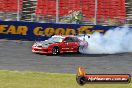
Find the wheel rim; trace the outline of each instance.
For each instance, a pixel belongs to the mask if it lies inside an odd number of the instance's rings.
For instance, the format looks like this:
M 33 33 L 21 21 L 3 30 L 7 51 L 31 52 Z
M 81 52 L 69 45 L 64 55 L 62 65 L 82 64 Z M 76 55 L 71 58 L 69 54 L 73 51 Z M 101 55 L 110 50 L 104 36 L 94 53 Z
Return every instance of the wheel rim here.
M 59 49 L 57 48 L 53 48 L 52 54 L 53 53 L 55 55 L 59 53 Z

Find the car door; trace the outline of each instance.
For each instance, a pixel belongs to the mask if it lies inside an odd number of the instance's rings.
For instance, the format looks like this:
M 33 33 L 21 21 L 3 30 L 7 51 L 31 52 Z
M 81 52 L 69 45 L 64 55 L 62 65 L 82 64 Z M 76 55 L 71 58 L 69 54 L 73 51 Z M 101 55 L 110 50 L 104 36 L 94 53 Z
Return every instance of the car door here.
M 72 37 L 69 37 L 67 43 L 67 52 L 73 52 L 73 49 L 74 45 L 73 47 L 74 43 Z
M 79 39 L 75 37 L 72 37 L 72 41 L 69 46 L 71 46 L 70 51 L 75 52 L 78 50 L 79 45 L 78 41 L 79 43 Z
M 62 42 L 60 48 L 61 46 L 61 50 L 64 52 L 66 52 L 70 49 L 68 47 L 69 39 L 69 38 L 65 38 Z
M 65 52 L 69 52 L 71 50 L 72 44 L 72 38 L 68 37 L 64 39 L 61 45 L 62 51 Z

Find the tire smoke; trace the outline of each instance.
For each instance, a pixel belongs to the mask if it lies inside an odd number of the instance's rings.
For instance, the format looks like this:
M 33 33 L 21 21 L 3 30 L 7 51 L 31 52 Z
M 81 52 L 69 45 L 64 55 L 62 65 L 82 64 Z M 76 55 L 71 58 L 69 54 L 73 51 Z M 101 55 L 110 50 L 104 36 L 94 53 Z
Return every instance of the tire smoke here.
M 98 33 L 96 32 L 89 36 L 91 37 L 89 39 L 86 35 L 85 37 L 85 41 L 89 42 L 88 43 L 88 46 L 82 49 L 80 49 L 80 52 L 84 54 L 112 54 L 119 53 L 132 52 L 132 28 L 125 26 L 124 27 L 120 27 L 113 29 L 108 30 L 105 34 Z

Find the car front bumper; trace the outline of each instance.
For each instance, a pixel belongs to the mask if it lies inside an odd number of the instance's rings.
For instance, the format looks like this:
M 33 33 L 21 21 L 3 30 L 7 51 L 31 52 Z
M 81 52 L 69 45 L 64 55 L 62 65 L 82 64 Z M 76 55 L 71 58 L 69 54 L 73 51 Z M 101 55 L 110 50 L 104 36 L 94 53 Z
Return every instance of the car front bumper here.
M 45 54 L 52 53 L 52 49 L 48 48 L 41 47 L 33 46 L 32 47 L 32 52 L 35 53 Z

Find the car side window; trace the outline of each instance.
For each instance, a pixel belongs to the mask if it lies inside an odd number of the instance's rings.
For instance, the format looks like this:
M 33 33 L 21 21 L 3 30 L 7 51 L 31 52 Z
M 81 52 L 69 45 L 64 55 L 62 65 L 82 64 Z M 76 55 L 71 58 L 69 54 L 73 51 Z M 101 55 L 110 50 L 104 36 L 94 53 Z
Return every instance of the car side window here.
M 71 38 L 67 38 L 65 39 L 64 40 L 64 41 L 69 42 L 73 42 L 73 39 Z
M 73 42 L 79 42 L 80 40 L 76 37 L 74 37 L 72 38 Z

